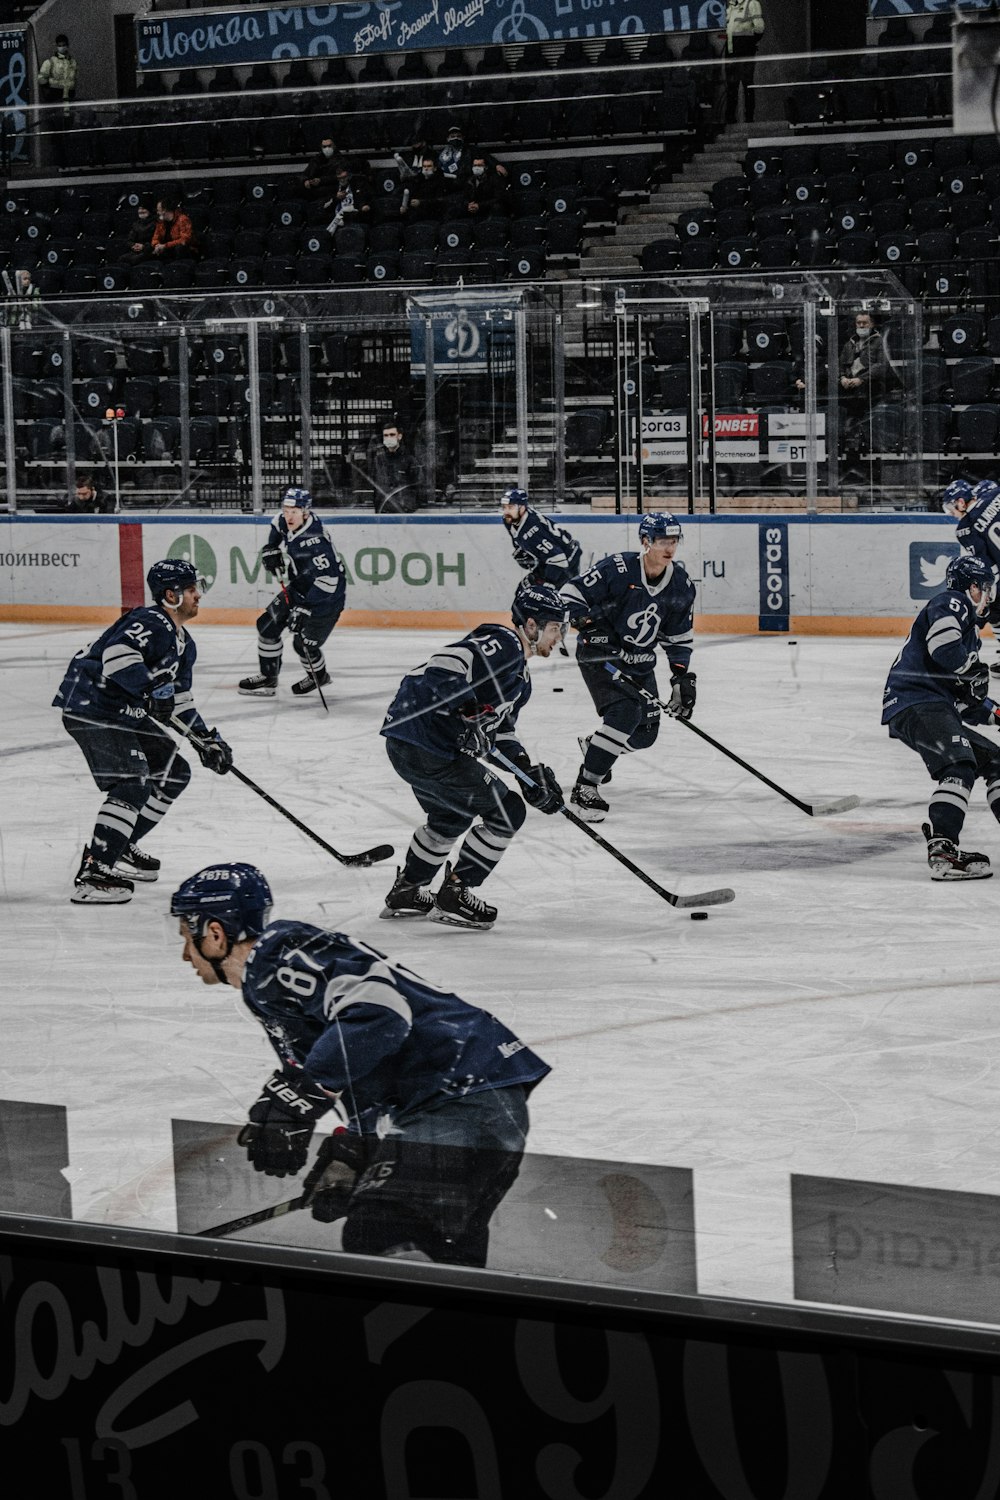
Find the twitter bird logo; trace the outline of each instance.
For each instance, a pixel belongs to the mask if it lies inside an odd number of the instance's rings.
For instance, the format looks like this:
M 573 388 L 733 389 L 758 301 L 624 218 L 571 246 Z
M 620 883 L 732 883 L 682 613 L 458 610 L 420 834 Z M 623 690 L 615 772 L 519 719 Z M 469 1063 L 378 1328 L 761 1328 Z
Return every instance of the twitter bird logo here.
M 910 590 L 911 599 L 927 600 L 944 588 L 946 571 L 949 564 L 962 550 L 957 543 L 914 542 L 910 544 L 909 556 Z

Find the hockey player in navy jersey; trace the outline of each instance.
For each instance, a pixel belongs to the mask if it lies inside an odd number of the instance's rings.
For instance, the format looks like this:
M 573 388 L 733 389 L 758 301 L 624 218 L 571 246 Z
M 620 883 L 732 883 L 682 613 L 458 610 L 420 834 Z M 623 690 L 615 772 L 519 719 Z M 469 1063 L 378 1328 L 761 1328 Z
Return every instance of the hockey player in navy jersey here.
M 514 548 L 514 560 L 527 572 L 529 582 L 550 584 L 557 588 L 578 575 L 582 549 L 570 533 L 530 506 L 527 492 L 515 487 L 507 490 L 501 498 L 501 514 Z
M 461 640 L 444 647 L 402 681 L 381 728 L 389 758 L 397 774 L 410 785 L 428 820 L 413 833 L 406 857 L 380 916 L 387 918 L 421 917 L 486 931 L 495 923 L 497 911 L 473 893 L 491 873 L 525 819 L 525 801 L 544 813 L 555 813 L 562 804 L 562 793 L 549 767 L 533 764 L 517 737 L 516 721 L 532 690 L 526 661 L 532 655 L 547 657 L 561 641 L 566 609 L 558 593 L 548 585 L 521 584 L 512 605 L 513 629 L 499 624 L 484 624 Z M 536 786 L 524 788 L 524 800 L 478 763 L 495 744 L 531 776 Z M 436 895 L 427 888 L 444 864 L 444 876 Z M 458 839 L 462 842 L 453 862 L 446 863 Z
M 318 516 L 313 513 L 311 493 L 301 488 L 289 488 L 284 495 L 281 512 L 275 517 L 261 555 L 264 569 L 281 580 L 281 590 L 257 621 L 259 674 L 240 680 L 238 691 L 245 696 L 274 698 L 282 662 L 282 634 L 290 629 L 294 650 L 305 667 L 306 676 L 292 684 L 292 694 L 305 695 L 330 682 L 322 647 L 337 623 L 345 602 L 346 578 L 344 567 Z M 284 578 L 285 559 L 289 569 L 287 583 Z
M 992 568 L 980 558 L 963 553 L 948 565 L 945 589 L 930 600 L 916 617 L 904 646 L 891 667 L 884 692 L 882 720 L 892 738 L 898 739 L 919 754 L 935 784 L 924 829 L 932 880 L 987 879 L 992 873 L 987 855 L 959 850 L 959 841 L 976 777 L 985 779 L 988 806 L 1000 822 L 1000 748 L 970 726 L 1000 723 L 997 707 L 987 695 L 988 674 L 978 655 L 978 627 L 996 597 L 996 580 Z
M 239 1138 L 254 1169 L 279 1178 L 302 1171 L 317 1121 L 334 1111 L 335 1132 L 324 1138 L 305 1184 L 314 1217 L 325 1223 L 345 1217 L 342 1245 L 347 1252 L 379 1256 L 408 1256 L 453 1264 L 486 1265 L 490 1218 L 517 1175 L 528 1130 L 527 1097 L 551 1069 L 494 1016 L 428 983 L 363 943 L 300 921 L 271 921 L 271 892 L 260 870 L 245 864 L 222 862 L 186 879 L 171 899 L 171 914 L 179 919 L 184 956 L 205 984 L 225 983 L 241 990 L 244 1003 L 265 1029 L 280 1066 L 266 1081 Z
M 155 881 L 161 864 L 139 845 L 189 783 L 191 769 L 162 725 L 175 715 L 199 735 L 198 756 L 209 769 L 223 775 L 232 765 L 232 752 L 215 730 L 209 730 L 193 704 L 192 677 L 198 651 L 186 625 L 197 615 L 200 597 L 197 573 L 189 562 L 169 559 L 153 564 L 146 577 L 154 605 L 131 610 L 71 660 L 52 705 L 62 710 L 64 726 L 78 744 L 105 799 L 77 873 L 71 900 L 75 903 L 123 904 L 131 899 L 135 881 Z
M 682 564 L 674 560 L 683 532 L 671 514 L 650 513 L 639 522 L 640 551 L 620 553 L 601 559 L 589 573 L 563 586 L 560 592 L 568 607 L 570 622 L 578 631 L 576 660 L 601 720 L 600 727 L 581 743 L 586 752 L 570 799 L 586 822 L 601 822 L 610 809 L 598 788 L 609 780 L 618 756 L 625 751 L 646 749 L 657 739 L 660 711 L 611 677 L 604 664 L 609 663 L 640 687 L 657 696 L 655 647 L 664 649 L 672 672 L 668 713 L 683 720 L 691 717 L 696 703 L 696 674 L 689 669 L 693 643 L 694 587 Z

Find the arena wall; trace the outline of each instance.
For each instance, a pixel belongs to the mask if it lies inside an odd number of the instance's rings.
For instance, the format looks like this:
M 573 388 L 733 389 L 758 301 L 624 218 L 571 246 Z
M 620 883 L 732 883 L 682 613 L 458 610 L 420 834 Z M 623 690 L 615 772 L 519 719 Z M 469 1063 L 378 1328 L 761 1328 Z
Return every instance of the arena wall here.
M 842 517 L 685 517 L 681 557 L 699 588 L 698 630 L 723 632 L 790 631 L 805 634 L 898 634 L 924 602 L 943 586 L 945 566 L 959 550 L 949 519 L 925 515 Z M 270 518 L 243 516 L 223 519 L 188 514 L 170 517 L 7 517 L 0 521 L 0 620 L 104 622 L 144 600 L 144 573 L 151 563 L 165 556 L 190 557 L 209 583 L 200 618 L 206 623 L 251 624 L 275 588 L 258 563 Z M 349 576 L 345 625 L 462 628 L 505 612 L 521 574 L 498 516 L 328 517 L 326 521 Z M 560 514 L 559 519 L 582 543 L 585 560 L 637 546 L 637 517 Z

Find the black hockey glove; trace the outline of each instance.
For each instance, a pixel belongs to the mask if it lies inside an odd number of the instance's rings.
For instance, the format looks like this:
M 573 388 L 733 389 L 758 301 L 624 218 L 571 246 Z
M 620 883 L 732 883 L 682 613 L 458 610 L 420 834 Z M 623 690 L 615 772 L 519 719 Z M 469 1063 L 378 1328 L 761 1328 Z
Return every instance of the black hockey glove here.
M 554 814 L 565 804 L 562 790 L 551 769 L 546 765 L 540 764 L 527 766 L 527 772 L 531 777 L 534 785 L 530 786 L 522 783 L 521 789 L 525 800 L 529 805 L 545 814 Z
M 238 1135 L 238 1143 L 246 1148 L 248 1159 L 255 1170 L 279 1177 L 297 1174 L 305 1164 L 316 1120 L 332 1106 L 333 1101 L 304 1070 L 285 1065 L 268 1079 L 259 1098 L 250 1109 L 247 1123 Z
M 978 705 L 987 697 L 989 685 L 989 672 L 986 664 L 976 658 L 957 673 L 956 693 L 960 700 L 972 708 Z
M 696 685 L 697 679 L 696 674 L 682 669 L 675 669 L 670 678 L 672 689 L 666 712 L 671 716 L 683 720 L 689 720 L 692 716 L 696 701 L 697 691 Z
M 364 1166 L 364 1149 L 362 1139 L 341 1129 L 326 1137 L 321 1141 L 314 1164 L 304 1180 L 303 1193 L 310 1198 L 309 1206 L 313 1218 L 322 1223 L 330 1223 L 344 1216 L 358 1174 Z
M 459 710 L 460 728 L 457 744 L 462 753 L 475 757 L 486 755 L 493 749 L 496 731 L 500 717 L 491 705 L 473 704 Z
M 233 762 L 233 754 L 230 746 L 221 737 L 217 729 L 212 729 L 210 738 L 199 740 L 195 746 L 202 765 L 217 774 L 224 774 L 231 769 Z
M 271 575 L 276 575 L 282 573 L 283 562 L 282 549 L 277 546 L 266 546 L 262 549 L 261 556 L 262 564 L 266 572 Z
M 168 724 L 175 710 L 175 695 L 173 685 L 158 687 L 149 695 L 147 710 L 151 717 L 159 723 Z

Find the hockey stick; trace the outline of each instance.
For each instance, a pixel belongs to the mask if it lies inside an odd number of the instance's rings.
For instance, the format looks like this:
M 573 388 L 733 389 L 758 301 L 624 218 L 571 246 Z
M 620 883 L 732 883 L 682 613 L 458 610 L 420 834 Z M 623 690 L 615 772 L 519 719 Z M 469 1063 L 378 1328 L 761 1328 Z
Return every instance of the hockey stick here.
M 343 854 L 327 842 L 253 781 L 235 765 L 231 765 L 228 772 L 266 802 L 339 862 L 349 866 L 368 866 L 392 857 L 395 853 L 393 846 L 385 844 L 354 854 Z M 188 726 L 173 715 L 170 720 L 171 726 L 197 749 L 206 743 L 191 731 Z
M 304 658 L 306 669 L 316 689 L 325 712 L 329 713 L 329 709 L 317 674 L 310 659 Z M 277 574 L 282 593 L 289 610 L 293 609 L 286 585 L 284 572 L 279 570 Z
M 245 1215 L 222 1224 L 195 1232 L 197 1237 L 216 1237 L 228 1235 L 280 1217 L 288 1213 L 297 1211 L 307 1207 L 313 1195 L 311 1191 L 303 1193 L 297 1197 Z
M 675 719 L 682 725 L 699 736 L 778 794 L 810 816 L 824 816 L 850 810 L 860 805 L 860 797 L 852 796 L 812 803 L 807 802 L 790 793 L 689 720 Z M 604 662 L 605 667 L 612 675 L 615 680 L 664 712 L 668 714 L 668 705 L 654 695 L 627 678 L 609 662 Z
M 649 875 L 600 835 L 585 821 L 563 803 L 557 810 L 573 823 L 673 907 L 682 908 L 699 908 L 710 905 L 725 904 L 735 900 L 735 892 L 727 887 L 691 895 L 679 895 L 668 891 L 652 879 Z M 533 788 L 538 784 L 502 753 L 494 748 L 490 752 L 493 759 L 515 776 L 523 784 Z

